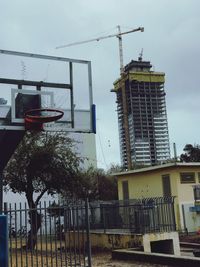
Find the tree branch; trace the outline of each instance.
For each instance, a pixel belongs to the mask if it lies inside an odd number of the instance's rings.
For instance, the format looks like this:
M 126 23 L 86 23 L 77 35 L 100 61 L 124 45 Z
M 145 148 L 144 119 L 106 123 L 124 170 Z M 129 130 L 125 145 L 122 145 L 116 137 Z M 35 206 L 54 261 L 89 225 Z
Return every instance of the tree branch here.
M 39 202 L 42 197 L 47 191 L 46 187 L 45 189 L 42 190 L 40 194 L 36 199 L 35 204 L 37 206 Z

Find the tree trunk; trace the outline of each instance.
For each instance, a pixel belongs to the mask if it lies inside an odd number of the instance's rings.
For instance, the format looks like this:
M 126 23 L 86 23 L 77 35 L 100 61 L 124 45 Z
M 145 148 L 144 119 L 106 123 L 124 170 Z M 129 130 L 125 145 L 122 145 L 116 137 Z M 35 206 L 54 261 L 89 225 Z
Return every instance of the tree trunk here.
M 29 208 L 30 208 L 29 212 L 29 216 L 30 230 L 28 233 L 27 243 L 26 248 L 30 250 L 34 250 L 35 247 L 37 242 L 37 234 L 39 229 L 40 229 L 42 222 L 42 216 L 41 214 L 37 212 L 37 205 L 36 207 L 35 203 L 31 203 L 31 206 L 29 203 Z
M 35 248 L 37 241 L 37 235 L 39 228 L 40 230 L 41 225 L 42 217 L 41 219 L 41 214 L 38 213 L 37 210 L 31 210 L 30 212 L 29 210 L 30 224 L 31 228 L 29 232 L 28 232 L 27 249 L 33 250 Z

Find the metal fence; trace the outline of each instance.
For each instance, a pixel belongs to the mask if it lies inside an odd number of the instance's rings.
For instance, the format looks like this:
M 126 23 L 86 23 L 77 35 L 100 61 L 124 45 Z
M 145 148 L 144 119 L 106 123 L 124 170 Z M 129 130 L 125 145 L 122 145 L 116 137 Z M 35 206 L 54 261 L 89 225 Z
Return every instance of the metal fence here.
M 45 202 L 34 209 L 28 208 L 26 204 L 13 205 L 4 205 L 4 213 L 7 214 L 9 234 L 9 267 L 69 267 L 73 266 L 75 267 L 86 266 L 91 267 L 91 253 L 89 233 L 88 201 L 82 202 L 76 200 L 65 205 L 60 206 L 50 203 Z
M 28 208 L 27 204 L 11 205 L 4 205 L 4 212 L 7 216 L 9 233 L 9 267 L 16 267 L 80 267 L 85 266 L 91 267 L 91 256 L 90 229 L 100 232 L 106 233 L 111 231 L 115 233 L 126 232 L 140 234 L 159 232 L 167 232 L 176 230 L 174 207 L 174 197 L 166 197 L 162 198 L 150 198 L 138 200 L 114 201 L 100 201 L 94 202 L 70 200 L 64 204 L 46 203 L 41 204 L 36 208 Z
M 157 232 L 164 232 L 175 231 L 176 227 L 174 207 L 174 197 L 158 197 L 156 198 L 148 198 L 137 200 L 113 201 L 102 202 L 98 202 L 90 203 L 90 229 L 103 230 L 104 232 L 121 230 L 119 231 L 141 234 Z

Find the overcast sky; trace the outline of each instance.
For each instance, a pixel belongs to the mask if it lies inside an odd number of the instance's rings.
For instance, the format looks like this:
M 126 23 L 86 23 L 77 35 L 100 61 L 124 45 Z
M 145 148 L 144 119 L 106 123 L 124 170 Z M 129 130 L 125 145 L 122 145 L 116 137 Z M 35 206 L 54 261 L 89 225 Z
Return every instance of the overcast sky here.
M 165 85 L 170 139 L 171 144 L 176 142 L 179 154 L 186 143 L 200 143 L 200 120 L 199 116 L 200 104 L 200 73 L 199 69 L 200 55 L 200 18 L 199 14 L 200 6 L 200 0 L 194 0 L 116 0 L 60 0 L 56 1 L 50 0 L 3 0 L 0 3 L 0 49 L 29 52 L 90 60 L 92 64 L 94 100 L 97 106 L 97 133 L 96 138 L 97 144 L 98 166 L 105 168 L 112 163 L 120 163 L 118 129 L 115 99 L 115 94 L 110 92 L 113 86 L 113 82 L 119 77 L 119 63 L 118 42 L 116 38 L 111 38 L 104 40 L 56 50 L 55 47 L 77 41 L 82 41 L 96 37 L 117 33 L 117 25 L 121 25 L 121 30 L 125 31 L 141 26 L 145 29 L 143 33 L 139 32 L 128 34 L 123 37 L 124 65 L 137 58 L 143 47 L 143 60 L 150 60 L 155 70 L 165 72 L 166 76 L 166 81 Z

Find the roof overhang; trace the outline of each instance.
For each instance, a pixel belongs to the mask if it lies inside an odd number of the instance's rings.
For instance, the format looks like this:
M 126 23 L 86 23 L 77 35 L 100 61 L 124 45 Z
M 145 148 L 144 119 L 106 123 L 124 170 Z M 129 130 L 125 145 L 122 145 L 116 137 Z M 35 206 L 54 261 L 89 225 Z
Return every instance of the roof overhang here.
M 162 170 L 169 168 L 186 167 L 200 167 L 200 162 L 196 162 L 186 163 L 177 162 L 175 163 L 170 163 L 154 166 L 146 167 L 139 169 L 132 170 L 118 173 L 111 174 L 114 176 L 118 176 L 117 177 L 126 175 L 137 174 L 147 172 L 151 172 L 155 171 Z

